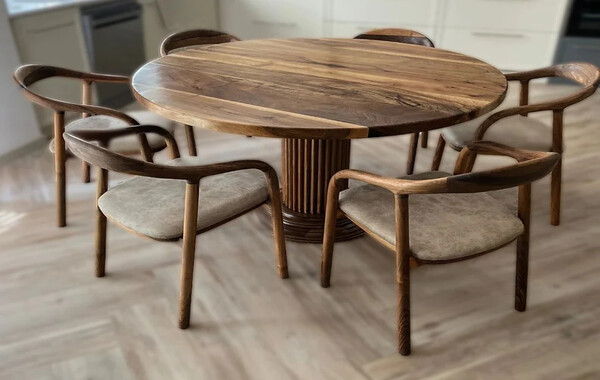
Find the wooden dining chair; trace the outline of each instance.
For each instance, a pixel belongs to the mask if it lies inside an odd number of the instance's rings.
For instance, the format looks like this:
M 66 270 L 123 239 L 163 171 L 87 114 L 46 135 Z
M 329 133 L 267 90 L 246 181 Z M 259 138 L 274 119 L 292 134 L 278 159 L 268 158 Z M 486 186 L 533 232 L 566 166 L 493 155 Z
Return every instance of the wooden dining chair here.
M 163 57 L 179 49 L 195 46 L 218 44 L 240 41 L 240 39 L 232 35 L 218 31 L 203 29 L 195 29 L 174 33 L 167 37 L 162 43 L 160 47 L 160 53 Z M 192 157 L 197 155 L 196 141 L 193 127 L 189 125 L 184 125 L 188 148 L 189 153 Z
M 426 36 L 418 32 L 412 30 L 397 28 L 387 28 L 383 29 L 376 29 L 365 32 L 354 37 L 356 39 L 362 39 L 386 41 L 424 46 L 434 48 L 434 43 Z M 414 172 L 414 168 L 418 147 L 419 135 L 421 135 L 421 146 L 426 149 L 428 145 L 428 131 L 419 133 L 420 132 L 415 132 L 411 137 L 410 147 L 407 164 L 407 174 L 411 174 Z
M 183 246 L 179 308 L 179 328 L 186 329 L 190 323 L 191 300 L 196 240 L 196 235 L 212 229 L 236 218 L 264 204 L 270 205 L 278 272 L 281 278 L 288 278 L 280 192 L 277 175 L 272 167 L 261 161 L 237 161 L 207 165 L 202 165 L 197 157 L 180 158 L 176 141 L 168 131 L 156 126 L 136 126 L 112 130 L 70 130 L 64 133 L 67 144 L 74 155 L 98 167 L 96 226 L 96 277 L 105 276 L 106 254 L 106 230 L 107 218 L 127 230 L 152 239 L 164 241 L 183 239 Z M 135 134 L 139 136 L 154 134 L 163 138 L 173 159 L 165 164 L 146 162 L 119 154 L 106 148 L 112 139 Z M 107 190 L 108 170 L 137 176 Z
M 339 213 L 345 215 L 377 241 L 395 252 L 396 258 L 396 277 L 398 289 L 398 350 L 403 356 L 411 353 L 410 326 L 410 289 L 409 268 L 411 260 L 419 264 L 441 264 L 465 260 L 491 252 L 517 240 L 515 310 L 525 311 L 527 292 L 531 194 L 531 182 L 548 175 L 560 160 L 560 154 L 556 153 L 519 150 L 491 142 L 474 142 L 466 145 L 459 155 L 454 174 L 439 172 L 428 172 L 397 178 L 389 178 L 354 170 L 343 170 L 334 175 L 329 184 L 323 245 L 321 283 L 324 288 L 330 286 L 336 220 Z M 518 162 L 514 165 L 478 172 L 468 172 L 470 161 L 478 154 L 509 156 Z M 490 192 L 518 186 L 518 213 L 495 198 Z M 350 178 L 368 184 L 340 191 L 340 185 Z
M 521 82 L 520 106 L 505 109 L 456 126 L 445 128 L 441 132 L 432 164 L 432 170 L 438 170 L 441 162 L 446 143 L 455 150 L 459 151 L 465 147 L 470 141 L 485 140 L 493 141 L 517 148 L 563 153 L 563 134 L 564 112 L 567 107 L 578 103 L 594 94 L 600 82 L 600 72 L 596 66 L 586 63 L 568 63 L 526 72 L 506 74 L 507 80 Z M 551 101 L 535 104 L 529 104 L 529 84 L 531 80 L 549 77 L 563 77 L 585 87 L 572 95 Z M 551 178 L 551 225 L 560 225 L 562 174 L 562 160 L 556 165 Z M 552 128 L 539 120 L 527 117 L 529 113 L 551 111 L 553 115 Z
M 57 226 L 62 227 L 66 226 L 66 176 L 65 163 L 70 153 L 65 147 L 63 136 L 64 130 L 84 129 L 92 127 L 97 128 L 120 128 L 124 126 L 145 123 L 155 124 L 171 130 L 173 123 L 148 111 L 136 111 L 125 113 L 109 108 L 92 105 L 92 84 L 98 82 L 129 84 L 131 78 L 124 76 L 81 72 L 58 67 L 38 65 L 25 65 L 18 68 L 14 74 L 14 78 L 23 90 L 26 98 L 38 105 L 50 109 L 54 112 L 54 137 L 50 144 L 50 151 L 54 154 L 57 209 Z M 44 96 L 33 90 L 31 86 L 43 79 L 58 78 L 76 79 L 82 81 L 82 103 L 73 103 Z M 116 139 L 111 142 L 111 149 L 124 154 L 142 154 L 145 159 L 152 160 L 152 154 L 166 147 L 163 139 L 153 137 L 147 140 L 143 134 L 137 137 L 133 136 Z M 85 160 L 82 164 L 82 174 L 84 182 L 90 182 L 90 166 Z M 81 113 L 82 118 L 74 120 L 65 126 L 65 112 Z

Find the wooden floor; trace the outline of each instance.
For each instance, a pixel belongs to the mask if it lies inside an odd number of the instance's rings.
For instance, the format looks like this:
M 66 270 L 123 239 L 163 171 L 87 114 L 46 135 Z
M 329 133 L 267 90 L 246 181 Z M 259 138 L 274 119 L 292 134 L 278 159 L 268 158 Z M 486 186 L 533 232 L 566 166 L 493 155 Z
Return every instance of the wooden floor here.
M 182 332 L 176 326 L 180 244 L 156 242 L 138 237 L 113 226 L 109 227 L 107 278 L 98 279 L 93 276 L 93 184 L 81 184 L 77 160 L 69 161 L 69 191 L 68 228 L 54 228 L 52 156 L 43 149 L 0 167 L 0 379 L 468 379 L 600 379 L 600 225 L 600 96 L 594 98 L 567 113 L 563 219 L 560 227 L 549 226 L 549 180 L 534 184 L 529 311 L 520 314 L 513 310 L 514 244 L 487 256 L 461 263 L 416 268 L 412 274 L 412 307 L 413 355 L 403 358 L 396 353 L 394 256 L 367 237 L 337 245 L 331 289 L 319 287 L 320 246 L 288 243 L 290 278 L 282 281 L 276 276 L 270 228 L 261 222 L 263 210 L 257 210 L 198 238 L 191 329 Z M 280 168 L 280 142 L 202 131 L 197 134 L 199 154 L 208 162 L 237 158 L 261 158 Z M 354 141 L 351 167 L 390 175 L 403 175 L 408 137 Z M 419 151 L 417 170 L 425 170 L 430 164 L 437 133 L 432 133 L 429 149 Z M 533 90 L 534 99 L 564 93 L 564 88 L 541 85 Z M 447 149 L 442 168 L 450 171 L 456 154 Z M 477 162 L 479 167 L 499 164 L 491 158 Z M 125 177 L 113 176 L 113 183 Z

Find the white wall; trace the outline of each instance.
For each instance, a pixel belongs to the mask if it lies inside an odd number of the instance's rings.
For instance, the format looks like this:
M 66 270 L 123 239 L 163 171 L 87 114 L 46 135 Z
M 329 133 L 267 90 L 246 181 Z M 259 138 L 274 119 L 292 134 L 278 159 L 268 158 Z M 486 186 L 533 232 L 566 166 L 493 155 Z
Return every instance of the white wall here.
M 16 48 L 14 42 L 5 6 L 4 1 L 0 1 L 0 156 L 19 148 L 41 137 L 37 122 L 34 113 L 32 105 L 24 99 L 18 87 L 12 78 L 12 74 L 15 68 L 20 64 Z

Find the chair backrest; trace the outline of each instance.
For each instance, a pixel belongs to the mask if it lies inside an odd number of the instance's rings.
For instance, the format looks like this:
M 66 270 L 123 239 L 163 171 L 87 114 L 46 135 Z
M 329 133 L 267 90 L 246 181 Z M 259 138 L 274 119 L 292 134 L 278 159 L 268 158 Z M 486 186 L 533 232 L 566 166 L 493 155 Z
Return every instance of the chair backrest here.
M 530 183 L 546 176 L 552 171 L 560 159 L 560 153 L 532 151 L 511 148 L 500 144 L 484 141 L 469 143 L 461 152 L 457 161 L 454 175 L 447 178 L 446 188 L 444 192 L 453 193 L 462 193 L 491 191 L 514 187 Z M 478 154 L 507 156 L 517 160 L 516 164 L 501 167 L 487 170 L 464 173 L 463 170 L 469 170 L 473 159 Z
M 432 41 L 426 36 L 418 32 L 406 29 L 396 28 L 387 28 L 385 29 L 376 29 L 365 32 L 354 37 L 356 39 L 364 39 L 386 41 L 410 44 L 431 47 L 435 47 Z
M 550 173 L 559 161 L 560 153 L 534 151 L 518 149 L 487 141 L 477 141 L 468 144 L 461 152 L 456 163 L 454 175 L 445 178 L 445 183 L 440 192 L 449 193 L 463 193 L 484 192 L 498 190 L 525 185 L 544 177 Z M 487 170 L 470 172 L 475 156 L 480 155 L 493 155 L 510 157 L 516 160 L 516 164 L 501 167 Z
M 588 63 L 576 62 L 570 63 L 560 64 L 544 68 L 523 72 L 515 72 L 505 74 L 507 80 L 512 81 L 518 81 L 521 83 L 520 106 L 500 111 L 493 114 L 481 125 L 476 134 L 474 139 L 480 139 L 490 125 L 502 118 L 519 114 L 526 115 L 531 112 L 552 111 L 560 117 L 554 117 L 554 124 L 559 125 L 562 129 L 562 113 L 564 109 L 574 104 L 578 103 L 594 94 L 600 84 L 600 71 L 595 65 Z M 559 77 L 567 79 L 583 86 L 581 90 L 561 98 L 546 101 L 541 103 L 529 104 L 529 84 L 531 80 L 550 77 Z M 563 133 L 557 131 L 559 135 Z
M 179 158 L 179 152 L 176 141 L 171 133 L 161 127 L 149 125 L 138 125 L 116 129 L 77 129 L 66 131 L 63 135 L 66 143 L 71 151 L 75 156 L 92 165 L 106 170 L 140 176 L 168 179 L 185 180 L 189 182 L 198 182 L 201 178 L 233 170 L 252 169 L 258 169 L 268 174 L 271 182 L 276 183 L 276 174 L 270 166 L 262 161 L 252 160 L 244 160 L 196 166 L 182 166 L 158 164 L 137 159 L 117 153 L 106 148 L 111 139 L 133 134 L 142 135 L 150 133 L 158 134 L 165 139 L 171 158 Z
M 369 173 L 352 170 L 343 170 L 335 174 L 335 182 L 346 179 L 354 179 L 385 188 L 395 194 L 404 194 L 469 193 L 484 192 L 504 189 L 528 184 L 545 176 L 551 172 L 560 159 L 560 153 L 522 150 L 487 141 L 479 141 L 470 143 L 461 151 L 455 167 L 455 174 L 451 176 L 431 179 L 414 180 L 383 177 Z M 484 171 L 469 172 L 471 160 L 478 154 L 506 156 L 519 161 L 515 164 Z
M 172 34 L 163 41 L 160 48 L 160 52 L 161 56 L 166 56 L 175 50 L 191 46 L 208 45 L 240 41 L 240 39 L 232 35 L 219 31 L 200 29 L 195 30 L 190 30 Z
M 93 82 L 98 81 L 112 83 L 129 83 L 129 78 L 124 76 L 80 72 L 64 68 L 42 65 L 24 65 L 17 68 L 13 75 L 14 79 L 24 92 L 26 98 L 34 103 L 57 112 L 74 112 L 89 113 L 90 108 L 98 110 L 106 111 L 105 114 L 123 119 L 131 124 L 138 124 L 135 120 L 122 113 L 102 107 L 94 107 L 89 104 L 91 95 L 89 88 Z M 83 90 L 81 103 L 74 103 L 48 97 L 40 94 L 31 89 L 32 85 L 42 80 L 56 77 L 77 79 L 82 81 Z
M 94 166 L 114 172 L 119 172 L 134 175 L 162 178 L 173 178 L 173 173 L 169 169 L 174 167 L 144 161 L 118 153 L 106 148 L 109 144 L 110 140 L 132 134 L 145 135 L 149 133 L 157 134 L 164 138 L 171 154 L 171 158 L 179 158 L 179 151 L 174 137 L 167 131 L 161 127 L 149 125 L 138 125 L 116 129 L 77 129 L 64 132 L 63 136 L 66 144 L 73 155 Z M 187 179 L 183 177 L 178 179 Z

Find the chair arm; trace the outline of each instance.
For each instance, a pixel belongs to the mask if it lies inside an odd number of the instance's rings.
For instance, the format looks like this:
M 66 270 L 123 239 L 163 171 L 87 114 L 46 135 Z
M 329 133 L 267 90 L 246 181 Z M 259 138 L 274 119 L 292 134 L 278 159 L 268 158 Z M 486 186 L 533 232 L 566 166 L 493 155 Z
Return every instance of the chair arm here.
M 258 160 L 236 160 L 238 161 L 233 161 L 200 166 L 177 166 L 177 168 L 181 168 L 190 169 L 193 173 L 191 178 L 188 178 L 188 182 L 193 181 L 198 181 L 204 177 L 227 173 L 243 170 L 255 169 L 261 171 L 266 178 L 269 190 L 269 196 L 272 202 L 281 202 L 280 197 L 280 188 L 277 174 L 273 167 L 265 162 Z
M 95 82 L 114 83 L 128 84 L 131 82 L 131 78 L 127 76 L 117 75 L 112 74 L 90 73 L 81 73 L 83 74 L 81 78 L 83 80 L 91 83 Z
M 196 182 L 205 177 L 230 172 L 249 169 L 258 169 L 264 173 L 271 185 L 278 187 L 278 181 L 276 172 L 271 166 L 264 162 L 256 160 L 244 160 L 205 165 L 181 166 L 151 163 L 125 156 L 109 150 L 102 146 L 94 144 L 87 140 L 102 141 L 107 141 L 111 138 L 125 135 L 129 133 L 157 133 L 166 138 L 173 147 L 178 146 L 170 133 L 159 127 L 146 125 L 129 127 L 118 130 L 78 130 L 68 131 L 64 133 L 65 140 L 73 154 L 85 161 L 108 170 L 141 176 L 168 179 L 185 180 L 189 182 Z
M 471 171 L 475 160 L 476 156 L 480 154 L 485 155 L 503 156 L 515 159 L 518 162 L 523 162 L 544 157 L 549 154 L 547 152 L 543 152 L 520 149 L 489 141 L 475 141 L 467 144 L 461 151 L 457 159 L 454 171 L 454 175 L 467 173 Z
M 356 180 L 385 189 L 395 194 L 422 194 L 443 192 L 445 186 L 446 178 L 425 179 L 424 180 L 408 179 L 385 177 L 362 171 L 348 169 L 337 172 L 330 181 L 330 189 L 332 183 L 336 183 L 341 180 L 348 179 Z
M 530 113 L 549 111 L 560 112 L 569 106 L 572 105 L 589 96 L 595 92 L 595 87 L 588 87 L 582 91 L 566 97 L 547 102 L 535 104 L 518 106 L 505 109 L 497 112 L 491 115 L 483 121 L 474 134 L 473 141 L 483 140 L 487 129 L 500 120 L 509 117 L 519 115 L 526 115 Z
M 527 71 L 510 73 L 505 74 L 506 79 L 509 81 L 529 81 L 535 79 L 550 77 L 556 76 L 556 73 L 559 66 L 553 66 L 549 67 Z
M 85 81 L 91 82 L 130 83 L 130 78 L 126 76 L 84 72 L 60 67 L 31 64 L 29 65 L 24 65 L 18 68 L 13 75 L 15 80 L 23 87 L 26 87 L 40 80 L 52 77 L 58 77 L 78 79 Z
M 137 135 L 148 133 L 154 133 L 164 138 L 172 159 L 179 158 L 180 154 L 177 143 L 173 135 L 168 131 L 159 126 L 149 125 L 134 125 L 136 126 L 114 129 L 96 129 L 92 128 L 70 131 L 69 133 L 84 140 L 98 141 L 103 146 L 108 146 L 112 139 L 134 134 Z

